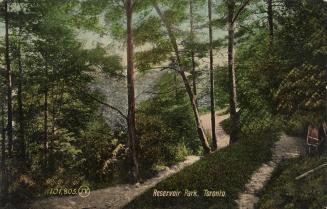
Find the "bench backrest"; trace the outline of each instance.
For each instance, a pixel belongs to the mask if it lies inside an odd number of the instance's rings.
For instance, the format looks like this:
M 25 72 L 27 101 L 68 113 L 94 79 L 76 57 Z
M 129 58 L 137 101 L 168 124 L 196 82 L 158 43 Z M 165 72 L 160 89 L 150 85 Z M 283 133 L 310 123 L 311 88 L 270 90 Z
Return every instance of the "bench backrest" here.
M 314 138 L 318 139 L 319 133 L 319 132 L 318 128 L 314 127 L 311 125 L 309 125 L 308 130 L 308 132 L 307 137 Z

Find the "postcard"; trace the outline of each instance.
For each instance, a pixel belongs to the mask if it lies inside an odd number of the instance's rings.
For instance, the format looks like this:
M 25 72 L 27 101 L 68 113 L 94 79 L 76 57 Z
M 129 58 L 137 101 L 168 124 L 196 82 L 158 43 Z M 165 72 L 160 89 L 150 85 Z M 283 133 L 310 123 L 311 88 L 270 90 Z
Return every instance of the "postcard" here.
M 26 0 L 0 0 L 0 209 L 323 209 L 327 207 L 327 0 Z

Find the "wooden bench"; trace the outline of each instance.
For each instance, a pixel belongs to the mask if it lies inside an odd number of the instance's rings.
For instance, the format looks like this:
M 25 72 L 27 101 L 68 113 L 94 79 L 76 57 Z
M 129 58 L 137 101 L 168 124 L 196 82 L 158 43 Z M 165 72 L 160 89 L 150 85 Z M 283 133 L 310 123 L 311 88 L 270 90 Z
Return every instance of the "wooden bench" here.
M 307 135 L 306 141 L 308 148 L 308 153 L 311 154 L 311 152 L 314 148 L 316 152 L 319 148 L 322 143 L 323 143 L 327 136 L 327 126 L 326 122 L 323 122 L 320 129 L 311 125 L 309 125 Z M 319 131 L 322 130 L 322 132 Z

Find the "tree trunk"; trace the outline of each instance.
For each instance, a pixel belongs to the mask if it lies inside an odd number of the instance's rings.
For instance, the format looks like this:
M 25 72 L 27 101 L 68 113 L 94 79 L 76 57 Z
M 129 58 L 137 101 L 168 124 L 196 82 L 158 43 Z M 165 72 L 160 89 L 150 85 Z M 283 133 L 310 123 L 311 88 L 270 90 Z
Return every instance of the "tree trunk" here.
M 211 109 L 211 119 L 212 139 L 212 149 L 213 151 L 217 150 L 218 146 L 217 142 L 216 129 L 215 107 L 214 87 L 214 76 L 213 57 L 213 47 L 212 22 L 212 0 L 208 0 L 208 8 L 209 28 L 209 47 L 210 67 L 210 89 Z
M 270 41 L 272 45 L 274 34 L 273 19 L 273 11 L 272 0 L 267 0 L 268 8 L 267 12 L 268 14 L 268 21 L 269 27 Z
M 191 87 L 188 82 L 187 78 L 183 70 L 181 70 L 180 74 L 182 78 L 187 92 L 191 102 L 192 108 L 195 118 L 197 130 L 198 135 L 202 145 L 205 154 L 209 154 L 211 151 L 207 138 L 203 129 L 203 128 L 196 102 L 196 98 L 193 93 Z
M 57 113 L 56 105 L 59 105 L 58 98 L 59 97 L 57 93 L 56 94 L 56 89 L 59 89 L 59 82 L 52 81 L 51 94 L 52 107 L 51 110 L 52 115 L 51 130 L 51 139 L 49 148 L 49 152 L 53 154 L 54 146 L 55 129 Z M 54 70 L 54 77 L 56 77 L 56 73 Z
M 44 137 L 43 141 L 44 157 L 44 161 L 45 167 L 47 164 L 47 156 L 48 150 L 47 146 L 48 140 L 48 85 L 47 81 L 48 77 L 48 66 L 46 62 L 45 71 L 45 78 L 46 80 L 44 92 L 44 127 Z
M 7 85 L 7 101 L 8 105 L 7 110 L 7 126 L 8 146 L 8 156 L 10 157 L 12 156 L 13 142 L 12 143 L 13 137 L 13 127 L 12 122 L 13 118 L 12 109 L 12 79 L 11 81 L 12 76 L 10 59 L 9 50 L 10 52 L 9 39 L 9 20 L 8 9 L 9 11 L 8 4 L 8 0 L 4 0 L 4 9 L 5 15 L 4 13 L 5 19 L 5 59 L 7 71 L 6 73 Z
M 59 118 L 61 114 L 62 107 L 64 104 L 64 98 L 65 86 L 65 82 L 61 82 L 61 86 L 60 95 L 59 102 L 57 103 L 59 103 L 58 105 L 57 116 L 55 117 Z
M 191 47 L 191 52 L 192 70 L 192 74 L 193 80 L 192 78 L 193 84 L 193 93 L 196 97 L 197 93 L 196 78 L 196 70 L 195 55 L 193 47 L 194 41 L 194 34 L 195 36 L 194 29 L 194 25 L 193 8 L 193 0 L 189 0 L 189 4 L 190 8 L 189 7 L 190 23 L 190 41 L 192 46 Z
M 133 34 L 132 26 L 133 10 L 133 0 L 127 0 L 126 4 L 127 26 L 127 74 L 128 96 L 128 121 L 127 119 L 128 127 L 128 135 L 129 149 L 131 164 L 131 172 L 134 184 L 139 181 L 139 167 L 137 157 L 137 143 L 136 134 L 135 121 L 136 123 L 135 116 L 135 83 L 134 85 L 135 79 L 133 57 L 134 57 Z
M 186 91 L 189 97 L 194 114 L 196 123 L 197 131 L 198 135 L 203 147 L 205 154 L 209 154 L 211 151 L 210 147 L 208 143 L 207 138 L 204 132 L 201 120 L 200 121 L 200 116 L 196 103 L 196 98 L 189 83 L 184 71 L 183 67 L 179 53 L 177 43 L 177 41 L 171 29 L 170 25 L 166 20 L 159 7 L 155 4 L 153 5 L 166 28 L 171 43 L 180 69 L 177 70 L 182 78 Z
M 51 136 L 50 149 L 49 149 L 51 154 L 53 153 L 54 149 L 54 145 L 55 133 L 56 119 L 57 115 L 56 104 L 57 99 L 55 99 L 53 94 L 55 93 L 53 91 L 52 94 L 52 117 L 51 132 Z M 55 88 L 54 86 L 53 88 Z
M 174 93 L 175 95 L 174 94 L 175 97 L 176 102 L 178 99 L 178 87 L 179 89 L 178 81 L 176 73 L 174 73 L 173 77 L 175 89 Z
M 5 148 L 6 140 L 6 134 L 5 119 L 4 104 L 1 104 L 1 139 L 2 137 L 1 146 L 1 181 L 2 187 L 1 185 L 2 202 L 5 202 L 7 198 L 8 194 L 8 188 L 7 177 L 6 179 L 7 174 L 6 169 L 7 171 L 6 164 L 6 146 Z M 0 205 L 1 207 L 1 203 Z
M 24 125 L 23 106 L 22 90 L 23 76 L 23 72 L 21 60 L 21 50 L 19 46 L 18 51 L 18 66 L 19 70 L 18 89 L 17 95 L 18 109 L 18 113 L 19 129 L 20 147 L 20 158 L 22 162 L 25 162 L 26 147 L 24 135 Z
M 4 169 L 5 167 L 6 157 L 5 148 L 6 144 L 5 142 L 6 138 L 5 133 L 6 135 L 5 130 L 5 119 L 4 115 L 5 115 L 3 104 L 2 103 L 1 110 L 1 139 L 2 137 L 1 146 L 1 168 Z
M 239 127 L 239 120 L 236 109 L 237 103 L 236 82 L 236 73 L 234 55 L 234 40 L 235 26 L 234 22 L 235 8 L 235 0 L 228 0 L 228 68 L 229 72 L 230 90 L 230 102 L 229 106 L 230 110 L 231 130 L 230 137 L 230 142 L 231 144 L 235 143 L 238 139 Z

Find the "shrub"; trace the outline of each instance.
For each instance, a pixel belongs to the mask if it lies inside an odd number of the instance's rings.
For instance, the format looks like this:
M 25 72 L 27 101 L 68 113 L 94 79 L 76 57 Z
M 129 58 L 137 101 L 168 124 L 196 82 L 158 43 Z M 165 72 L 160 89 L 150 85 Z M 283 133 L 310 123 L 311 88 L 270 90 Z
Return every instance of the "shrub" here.
M 266 111 L 256 112 L 251 111 L 247 109 L 245 109 L 241 111 L 241 119 L 240 117 L 241 123 L 241 133 L 247 136 L 256 135 L 267 130 L 276 130 L 277 126 L 274 119 L 270 113 Z
M 140 142 L 140 159 L 142 170 L 144 171 L 143 175 L 146 177 L 152 176 L 159 167 L 170 165 L 178 161 L 183 160 L 186 155 L 190 153 L 198 153 L 201 145 L 197 137 L 193 115 L 193 113 L 184 89 L 179 89 L 175 91 L 171 91 L 171 83 L 173 82 L 173 78 L 171 74 L 166 74 L 160 79 L 153 89 L 159 93 L 150 99 L 141 103 L 139 106 L 137 117 L 137 132 Z
M 139 113 L 138 118 L 137 128 L 140 145 L 140 150 L 139 154 L 141 175 L 144 177 L 149 177 L 154 174 L 157 169 L 162 166 L 167 166 L 179 161 L 183 160 L 187 154 L 187 150 L 184 144 L 176 139 L 176 133 L 163 122 L 159 117 L 153 116 L 148 116 L 140 114 Z
M 103 184 L 111 184 L 114 179 L 116 173 L 117 175 L 117 170 L 123 169 L 121 166 L 120 161 L 124 161 L 126 153 L 125 152 L 125 148 L 121 142 L 120 136 L 115 136 L 107 125 L 104 120 L 95 119 L 89 123 L 86 130 L 82 132 L 81 139 L 81 145 L 82 153 L 81 155 L 83 163 L 81 164 L 82 174 L 85 175 L 87 181 L 91 183 L 96 187 L 98 187 L 100 183 Z M 124 178 L 124 175 L 119 177 Z

